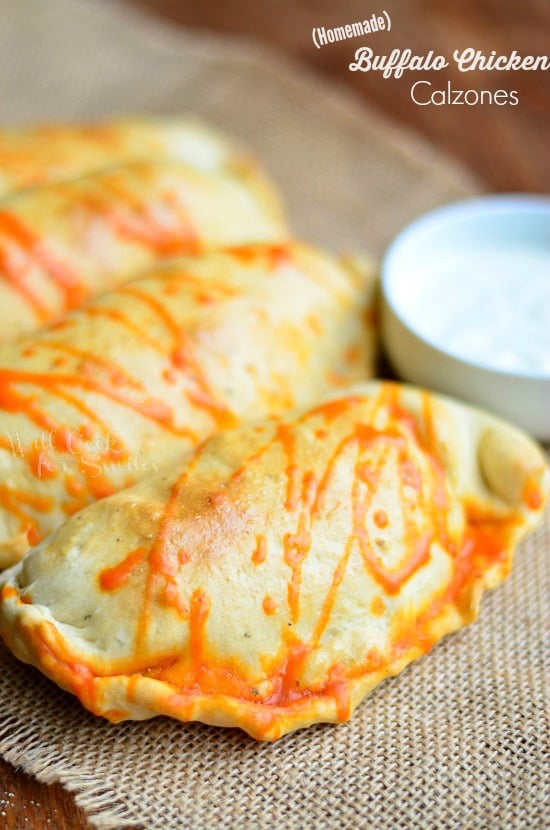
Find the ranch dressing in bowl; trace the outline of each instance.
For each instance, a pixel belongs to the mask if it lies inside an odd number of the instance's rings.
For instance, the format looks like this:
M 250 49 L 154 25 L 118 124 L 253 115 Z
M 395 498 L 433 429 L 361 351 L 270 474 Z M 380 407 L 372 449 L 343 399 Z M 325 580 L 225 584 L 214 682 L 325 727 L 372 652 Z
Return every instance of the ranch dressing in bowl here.
M 541 439 L 550 441 L 550 197 L 531 195 L 488 196 L 447 206 L 420 218 L 399 234 L 386 253 L 382 266 L 382 337 L 386 352 L 398 376 L 407 381 L 461 398 L 508 418 Z
M 468 251 L 457 251 L 439 259 L 435 268 L 412 271 L 410 275 L 418 287 L 407 311 L 407 320 L 432 343 L 447 350 L 456 357 L 498 370 L 550 376 L 550 251 L 521 245 L 511 248 L 490 246 Z

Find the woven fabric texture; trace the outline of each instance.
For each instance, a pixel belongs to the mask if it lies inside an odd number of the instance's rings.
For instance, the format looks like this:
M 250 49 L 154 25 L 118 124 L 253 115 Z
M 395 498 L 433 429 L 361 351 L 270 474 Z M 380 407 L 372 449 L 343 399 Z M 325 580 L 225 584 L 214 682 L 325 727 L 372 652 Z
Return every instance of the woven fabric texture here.
M 99 828 L 139 827 L 151 830 L 218 830 L 277 828 L 284 830 L 373 830 L 521 828 L 542 829 L 549 815 L 547 690 L 544 660 L 549 638 L 548 598 L 550 519 L 520 548 L 514 574 L 502 588 L 485 599 L 480 619 L 369 696 L 347 725 L 314 727 L 272 744 L 258 744 L 240 732 L 160 719 L 112 726 L 87 714 L 74 699 L 0 649 L 0 751 L 6 759 L 45 781 L 62 781 Z M 404 223 L 436 205 L 474 193 L 477 186 L 466 174 L 411 136 L 399 132 L 347 95 L 257 44 L 173 29 L 116 3 L 79 0 L 3 0 L 0 9 L 0 116 L 4 123 L 92 118 L 124 113 L 195 113 L 244 140 L 263 160 L 286 194 L 296 232 L 339 251 L 365 248 L 377 255 Z

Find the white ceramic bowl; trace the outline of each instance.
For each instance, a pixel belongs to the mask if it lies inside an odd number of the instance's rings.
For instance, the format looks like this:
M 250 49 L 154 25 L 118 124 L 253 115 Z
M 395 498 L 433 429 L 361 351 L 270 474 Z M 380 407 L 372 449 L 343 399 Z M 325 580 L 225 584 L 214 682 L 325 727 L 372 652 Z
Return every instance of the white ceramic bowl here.
M 497 412 L 542 440 L 550 439 L 550 197 L 525 195 L 483 197 L 446 206 L 420 218 L 398 235 L 386 253 L 382 267 L 382 337 L 389 360 L 399 376 L 412 383 L 453 395 Z M 528 361 L 514 365 L 513 348 L 520 351 L 523 343 L 531 349 Z M 506 321 L 523 314 L 522 337 L 516 324 L 507 332 Z M 510 351 L 512 366 L 507 366 L 503 356 Z M 496 342 L 488 343 L 489 331 Z

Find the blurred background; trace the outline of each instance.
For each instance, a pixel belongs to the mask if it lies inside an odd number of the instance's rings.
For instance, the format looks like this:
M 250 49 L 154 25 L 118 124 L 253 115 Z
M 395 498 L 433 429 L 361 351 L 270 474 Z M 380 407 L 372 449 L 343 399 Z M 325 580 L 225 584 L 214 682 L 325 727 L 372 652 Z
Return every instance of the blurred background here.
M 260 0 L 125 0 L 131 5 L 143 7 L 153 14 L 183 26 L 207 29 L 221 33 L 244 34 L 261 40 L 304 62 L 325 77 L 351 88 L 363 99 L 397 122 L 412 127 L 467 166 L 490 191 L 550 191 L 550 138 L 549 73 L 540 71 L 479 72 L 460 73 L 454 63 L 441 72 L 421 72 L 421 76 L 441 89 L 450 81 L 453 89 L 517 90 L 520 105 L 418 106 L 410 98 L 410 87 L 415 78 L 412 72 L 399 79 L 383 79 L 379 73 L 349 72 L 348 65 L 359 45 L 368 45 L 381 55 L 395 49 L 409 48 L 420 55 L 432 50 L 451 59 L 453 51 L 472 47 L 488 54 L 495 49 L 497 54 L 546 55 L 550 54 L 550 2 L 543 0 L 379 0 Z M 311 41 L 312 27 L 331 28 L 363 20 L 386 9 L 392 21 L 391 31 L 329 44 L 318 50 Z

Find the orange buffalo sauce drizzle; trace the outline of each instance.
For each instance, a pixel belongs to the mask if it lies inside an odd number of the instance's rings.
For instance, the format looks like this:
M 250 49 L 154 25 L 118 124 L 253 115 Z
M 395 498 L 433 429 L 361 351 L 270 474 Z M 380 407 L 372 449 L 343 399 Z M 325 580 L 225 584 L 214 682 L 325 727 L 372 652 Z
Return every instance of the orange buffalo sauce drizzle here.
M 121 404 L 129 407 L 143 415 L 180 434 L 188 434 L 187 430 L 176 430 L 171 423 L 171 412 L 164 403 L 153 399 L 132 400 L 119 388 L 112 388 L 85 374 L 41 373 L 18 370 L 0 369 L 0 407 L 9 412 L 23 413 L 39 428 L 47 431 L 52 435 L 55 448 L 76 457 L 77 466 L 86 480 L 92 498 L 101 498 L 113 492 L 113 484 L 101 467 L 108 460 L 122 460 L 120 456 L 114 456 L 112 450 L 102 453 L 94 452 L 87 454 L 83 451 L 82 442 L 74 431 L 56 422 L 41 407 L 36 396 L 23 394 L 16 389 L 16 385 L 34 385 L 46 391 L 51 395 L 71 404 L 89 418 L 97 420 L 89 408 L 66 390 L 66 386 L 97 392 Z M 16 505 L 13 498 L 9 499 L 0 495 L 0 502 L 5 509 L 16 515 Z M 109 433 L 104 426 L 104 435 L 109 438 Z M 69 513 L 74 512 L 69 505 Z M 30 461 L 32 470 L 32 456 Z
M 329 589 L 322 603 L 320 613 L 311 638 L 311 644 L 314 646 L 318 644 L 326 628 L 330 618 L 337 595 L 345 575 L 348 564 L 353 548 L 353 539 L 351 536 L 346 542 L 343 556 L 339 560 L 337 566 L 333 574 Z
M 169 264 L 167 270 L 162 273 L 164 282 L 163 293 L 170 298 L 176 296 L 183 290 L 187 291 L 191 290 L 195 301 L 201 305 L 210 305 L 221 297 L 226 298 L 231 298 L 239 295 L 240 289 L 226 281 L 225 275 L 221 273 L 213 274 L 208 273 L 207 277 L 199 272 L 195 273 L 190 270 L 187 263 L 184 271 L 181 265 L 173 266 Z M 222 256 L 226 256 L 228 251 L 224 249 Z
M 92 124 L 77 128 L 51 125 L 36 126 L 29 132 L 14 131 L 0 137 L 0 166 L 14 181 L 11 186 L 19 189 L 54 180 L 61 175 L 78 175 L 82 165 L 82 160 L 90 158 L 98 163 L 96 167 L 103 166 L 116 159 L 125 149 L 128 144 L 126 137 L 126 128 L 121 129 L 110 125 Z
M 533 477 L 529 477 L 526 482 L 523 490 L 522 497 L 524 504 L 531 510 L 539 510 L 543 505 L 544 499 L 544 495 L 538 483 Z
M 466 505 L 466 514 L 467 522 L 465 534 L 460 545 L 450 547 L 454 567 L 452 577 L 445 590 L 436 595 L 430 605 L 415 621 L 414 627 L 409 623 L 403 624 L 393 632 L 393 649 L 385 662 L 390 663 L 412 648 L 419 648 L 423 653 L 428 652 L 440 637 L 434 631 L 434 623 L 451 605 L 457 609 L 465 623 L 471 622 L 476 616 L 477 608 L 472 603 L 476 585 L 482 582 L 484 574 L 492 567 L 497 566 L 503 579 L 507 574 L 512 564 L 510 546 L 520 520 L 516 516 L 505 520 L 492 517 L 481 518 L 473 505 Z M 359 665 L 354 671 L 354 676 L 360 676 L 362 667 Z
M 402 419 L 397 397 L 397 388 L 391 385 L 382 386 L 377 407 L 387 406 L 393 415 L 389 427 L 380 434 L 373 427 L 356 424 L 354 433 L 341 440 L 314 488 L 302 487 L 302 505 L 306 507 L 313 521 L 321 515 L 323 502 L 333 477 L 335 465 L 344 450 L 352 443 L 357 444 L 359 452 L 351 494 L 353 521 L 353 529 L 335 569 L 329 589 L 321 605 L 321 611 L 311 639 L 307 647 L 311 649 L 318 644 L 328 622 L 354 546 L 358 544 L 365 566 L 369 572 L 389 594 L 398 592 L 403 584 L 427 562 L 433 536 L 431 532 L 423 534 L 418 539 L 405 511 L 405 499 L 401 496 L 400 503 L 404 512 L 405 540 L 410 552 L 402 567 L 390 570 L 385 568 L 373 550 L 366 527 L 366 516 L 379 479 L 389 441 L 399 452 L 403 486 L 408 485 L 420 490 L 420 475 L 406 455 L 403 432 L 418 443 L 420 437 L 417 423 L 407 412 Z M 298 533 L 285 538 L 285 560 L 292 567 L 288 596 L 291 621 L 298 618 L 299 591 L 299 569 L 308 550 L 310 538 L 305 532 L 306 514 L 300 513 Z M 433 479 L 431 492 L 433 521 L 432 525 L 442 531 L 442 545 L 449 542 L 443 517 L 434 518 L 447 506 L 448 497 L 445 490 L 443 474 L 437 460 L 430 457 Z M 297 510 L 300 490 L 298 467 L 292 456 L 295 446 L 285 429 L 280 429 L 278 435 L 283 441 L 287 455 L 287 485 L 286 510 Z M 332 402 L 322 409 L 328 423 L 357 402 L 351 398 Z M 379 460 L 375 466 L 367 468 L 361 462 L 361 451 L 373 449 L 379 443 Z M 375 513 L 375 524 L 384 528 L 389 520 L 383 510 Z M 371 655 L 369 659 L 370 671 L 379 668 L 380 655 Z M 367 496 L 361 495 L 360 481 L 368 484 Z M 425 451 L 429 454 L 431 449 L 423 442 Z M 383 605 L 380 599 L 377 607 L 378 613 Z
M 256 565 L 262 564 L 266 560 L 268 548 L 267 544 L 267 540 L 264 534 L 257 534 L 256 539 L 256 546 L 253 552 L 252 557 L 252 562 Z
M 90 305 L 86 309 L 86 314 L 91 317 L 105 317 L 123 327 L 133 335 L 145 342 L 156 351 L 163 355 L 167 354 L 166 346 L 158 339 L 154 338 L 142 327 L 137 325 L 135 321 L 118 309 L 111 308 L 99 305 L 95 306 Z M 169 313 L 166 306 L 145 290 L 141 290 L 136 286 L 125 285 L 117 287 L 117 292 L 130 295 L 146 304 L 153 313 L 160 317 L 172 338 L 174 344 L 179 344 L 182 337 L 182 330 Z M 200 276 L 195 275 L 188 271 L 178 271 L 163 273 L 163 292 L 168 298 L 178 294 L 182 289 L 186 291 L 193 288 L 196 301 L 200 303 L 204 301 L 203 292 L 208 282 Z M 215 294 L 228 297 L 234 296 L 238 293 L 236 289 L 221 282 L 215 286 Z M 208 303 L 214 301 L 214 297 L 209 293 Z
M 53 434 L 52 444 L 61 452 L 68 452 L 75 456 L 77 466 L 87 487 L 87 495 L 83 495 L 84 485 L 69 479 L 72 483 L 66 485 L 67 494 L 79 497 L 75 500 L 64 502 L 62 506 L 66 515 L 72 515 L 90 502 L 90 496 L 95 500 L 114 493 L 114 486 L 103 466 L 111 462 L 120 464 L 128 459 L 128 454 L 119 436 L 111 435 L 108 426 L 82 400 L 62 389 L 57 389 L 57 397 L 65 401 L 79 411 L 89 421 L 81 426 L 78 433 L 59 426 Z M 104 441 L 107 445 L 106 450 L 87 453 L 85 442 L 93 436 L 92 423 L 96 424 L 100 435 L 109 437 Z
M 224 250 L 228 253 L 238 262 L 244 265 L 255 265 L 260 262 L 271 273 L 275 272 L 279 266 L 291 263 L 293 258 L 292 246 L 284 244 L 250 245 L 242 245 L 230 247 Z
M 56 464 L 42 447 L 38 446 L 32 446 L 22 451 L 30 470 L 35 477 L 42 479 L 52 479 L 56 477 L 58 473 L 58 468 Z
M 44 240 L 31 231 L 22 221 L 12 214 L 0 210 L 0 268 L 14 289 L 33 309 L 38 318 L 43 321 L 52 316 L 50 309 L 44 304 L 27 277 L 28 271 L 32 266 L 39 267 L 53 282 L 64 298 L 63 308 L 66 310 L 80 305 L 88 293 L 80 276 L 66 263 L 59 259 L 49 249 Z M 6 239 L 22 253 L 24 257 L 20 263 L 11 256 L 2 241 L 2 237 Z M 53 313 L 57 313 L 57 308 Z
M 291 703 L 302 698 L 307 691 L 300 687 L 300 678 L 304 664 L 311 651 L 310 646 L 300 641 L 291 631 L 283 630 L 283 640 L 285 644 L 285 656 L 279 666 L 272 671 L 271 676 L 273 686 L 270 696 L 262 702 L 269 705 L 278 705 Z
M 100 586 L 103 591 L 114 591 L 126 584 L 134 572 L 146 559 L 148 552 L 145 547 L 139 547 L 127 554 L 123 560 L 112 567 L 103 569 L 99 575 L 99 582 Z
M 311 547 L 311 523 L 308 519 L 309 514 L 304 511 L 300 515 L 298 527 L 296 533 L 287 533 L 284 537 L 284 560 L 291 569 L 291 577 L 288 585 L 287 594 L 291 623 L 297 623 L 300 612 L 299 604 L 300 598 L 302 565 Z
M 345 449 L 352 444 L 356 444 L 360 452 L 379 444 L 379 460 L 376 467 L 366 470 L 359 457 L 351 496 L 353 507 L 353 531 L 336 566 L 328 592 L 321 606 L 321 611 L 308 647 L 312 648 L 317 645 L 327 625 L 354 546 L 358 545 L 365 564 L 372 576 L 390 593 L 397 593 L 402 585 L 427 561 L 432 537 L 428 533 L 417 539 L 413 535 L 413 529 L 404 517 L 410 555 L 402 567 L 391 571 L 383 567 L 373 550 L 366 528 L 366 515 L 377 485 L 389 442 L 401 451 L 401 464 L 404 483 L 412 482 L 419 488 L 420 482 L 412 477 L 411 464 L 402 451 L 405 446 L 402 434 L 394 428 L 381 433 L 371 427 L 357 424 L 353 433 L 343 438 L 336 447 L 320 478 L 307 471 L 300 481 L 300 468 L 294 457 L 296 447 L 293 431 L 284 425 L 278 427 L 277 438 L 282 444 L 287 456 L 287 487 L 285 505 L 287 511 L 294 512 L 301 508 L 298 520 L 297 532 L 286 534 L 284 540 L 284 558 L 292 569 L 288 587 L 288 602 L 291 622 L 296 622 L 299 617 L 299 595 L 302 564 L 311 544 L 311 524 L 322 515 L 324 500 L 334 475 L 335 466 Z M 329 402 L 313 414 L 323 414 L 328 424 L 345 413 L 358 402 L 356 397 Z M 382 390 L 378 406 L 394 404 L 392 387 Z M 375 522 L 383 528 L 388 524 L 388 518 L 384 511 L 377 511 Z M 360 497 L 359 480 L 369 484 L 369 494 L 366 499 Z M 416 433 L 416 424 L 407 418 L 405 422 L 406 431 Z M 441 498 L 439 476 L 441 471 L 436 466 L 438 494 Z M 327 439 L 327 430 L 321 430 L 320 440 Z
M 154 314 L 161 319 L 172 339 L 172 346 L 170 355 L 171 363 L 177 370 L 182 371 L 195 387 L 188 390 L 186 394 L 191 403 L 201 409 L 206 410 L 219 429 L 227 429 L 236 425 L 237 419 L 213 391 L 196 355 L 192 341 L 172 316 L 165 305 L 158 299 L 133 285 L 125 285 L 119 289 L 121 293 L 132 296 L 146 304 Z M 181 279 L 186 279 L 184 274 Z
M 88 420 L 96 423 L 105 437 L 111 440 L 108 428 L 83 401 L 68 392 L 66 386 L 97 392 L 136 411 L 181 435 L 190 435 L 187 429 L 177 429 L 171 425 L 171 412 L 163 402 L 145 399 L 144 401 L 132 400 L 119 388 L 112 388 L 85 374 L 39 373 L 5 369 L 0 369 L 0 408 L 12 413 L 23 413 L 40 429 L 45 430 L 51 435 L 55 449 L 76 456 L 79 469 L 87 481 L 89 491 L 93 498 L 100 498 L 113 492 L 113 484 L 102 470 L 102 465 L 109 460 L 120 462 L 127 458 L 121 440 L 117 438 L 118 450 L 115 455 L 113 447 L 102 453 L 97 452 L 87 455 L 83 450 L 82 441 L 75 432 L 52 419 L 41 407 L 36 396 L 23 394 L 16 389 L 17 385 L 34 385 L 46 391 L 51 395 L 67 402 L 83 414 Z M 52 463 L 37 465 L 36 452 L 23 453 L 32 473 L 41 477 L 53 477 L 57 472 L 58 465 Z M 30 518 L 18 511 L 16 498 L 5 491 L 0 491 L 0 504 L 13 515 L 18 515 L 26 527 Z M 120 373 L 115 366 L 111 373 L 117 381 L 121 381 Z M 28 495 L 18 490 L 18 500 Z M 71 354 L 71 348 L 67 346 L 66 351 Z M 68 513 L 75 512 L 69 507 Z M 138 386 L 137 381 L 132 384 Z
M 255 697 L 254 689 L 231 660 L 226 661 L 214 659 L 210 651 L 206 629 L 211 606 L 211 600 L 204 590 L 197 588 L 192 592 L 188 616 L 189 622 L 189 647 L 185 655 L 172 659 L 162 661 L 145 672 L 146 676 L 156 678 L 172 685 L 177 691 L 171 698 L 170 703 L 177 711 L 179 716 L 188 711 L 187 717 L 192 717 L 193 695 L 225 695 L 244 700 L 253 701 Z
M 115 362 L 96 353 L 81 349 L 68 342 L 66 343 L 43 339 L 40 343 L 41 348 L 50 349 L 61 352 L 80 361 L 79 366 L 79 372 L 91 377 L 99 371 L 103 371 L 114 386 L 122 386 L 136 390 L 143 391 L 143 384 L 128 373 Z
M 283 539 L 284 551 L 284 560 L 291 570 L 291 575 L 287 589 L 287 598 L 291 622 L 296 623 L 299 616 L 299 606 L 302 564 L 309 551 L 311 544 L 311 505 L 316 492 L 311 485 L 312 475 L 308 477 L 308 486 L 300 481 L 300 469 L 296 459 L 297 446 L 295 432 L 291 426 L 282 423 L 277 430 L 276 437 L 282 446 L 287 458 L 287 465 L 285 469 L 287 480 L 287 488 L 285 506 L 287 512 L 295 512 L 303 505 L 298 518 L 298 525 L 294 533 L 286 533 Z
M 373 549 L 366 523 L 366 519 L 379 482 L 389 443 L 394 445 L 398 439 L 379 433 L 371 427 L 358 423 L 355 427 L 354 433 L 341 440 L 327 468 L 315 506 L 315 516 L 321 515 L 321 503 L 333 474 L 334 465 L 344 450 L 351 444 L 357 444 L 358 452 L 351 494 L 352 512 L 352 531 L 346 543 L 343 554 L 339 560 L 333 575 L 331 584 L 321 607 L 321 611 L 311 641 L 314 646 L 318 644 L 331 616 L 338 592 L 344 578 L 349 560 L 355 546 L 359 549 L 365 566 L 373 578 L 389 593 L 397 593 L 401 587 L 427 560 L 429 552 L 428 539 L 422 540 L 424 544 L 418 544 L 416 554 L 409 556 L 401 568 L 389 570 L 385 568 Z M 362 453 L 367 449 L 372 452 L 378 446 L 378 459 L 374 458 L 374 466 L 365 464 L 362 459 Z M 367 484 L 366 493 L 362 495 L 365 483 Z M 387 525 L 387 517 L 384 512 L 385 521 Z
M 371 601 L 370 610 L 371 614 L 377 617 L 382 617 L 386 610 L 386 605 L 383 600 L 380 596 L 376 595 Z
M 149 346 L 159 353 L 164 354 L 165 350 L 162 344 L 157 340 L 151 337 L 150 334 L 136 324 L 129 316 L 118 310 L 98 305 L 98 306 L 89 305 L 86 309 L 86 314 L 90 317 L 106 317 L 111 321 L 123 327 L 133 335 L 144 342 Z
M 172 428 L 171 422 L 172 412 L 165 402 L 151 398 L 140 400 L 132 400 L 119 388 L 108 386 L 95 378 L 84 374 L 72 373 L 52 373 L 5 369 L 1 368 L 0 373 L 0 406 L 11 412 L 23 412 L 38 425 L 43 427 L 48 416 L 38 410 L 36 406 L 36 400 L 17 393 L 13 388 L 16 384 L 36 386 L 45 390 L 54 396 L 58 394 L 57 387 L 69 386 L 98 393 L 122 405 L 127 406 L 146 418 L 159 422 L 167 428 Z M 174 428 L 174 432 L 181 432 Z
M 507 571 L 511 567 L 510 548 L 510 541 L 516 532 L 520 519 L 514 515 L 505 520 L 482 514 L 475 505 L 466 503 L 465 508 L 467 523 L 467 529 L 461 546 L 455 553 L 455 571 L 453 580 L 447 591 L 445 599 L 450 602 L 453 597 L 457 598 L 469 584 L 477 579 L 491 566 L 497 565 Z
M 202 244 L 198 231 L 194 226 L 189 214 L 184 208 L 180 198 L 176 199 L 168 190 L 161 191 L 158 184 L 147 175 L 147 166 L 141 166 L 136 170 L 105 174 L 95 185 L 95 191 L 80 194 L 79 202 L 110 226 L 120 238 L 138 244 L 164 256 L 197 253 L 201 250 Z M 138 186 L 143 187 L 143 195 L 133 191 L 123 179 L 137 175 Z
M 94 424 L 104 436 L 108 434 L 108 428 L 104 421 L 81 399 L 74 395 L 64 389 L 56 389 L 56 395 L 57 397 L 77 409 L 79 413 L 87 419 L 80 427 L 78 433 L 83 439 L 90 438 L 93 433 L 93 429 L 90 424 Z M 72 449 L 70 445 L 71 441 L 71 436 L 74 436 L 74 431 L 70 432 L 67 428 L 63 428 L 59 425 L 57 430 L 53 438 L 53 443 L 56 448 L 62 451 Z M 122 452 L 123 444 L 121 440 L 118 436 L 112 440 L 116 440 L 117 446 Z
M 40 496 L 0 483 L 0 505 L 9 513 L 19 520 L 22 532 L 26 532 L 29 543 L 32 547 L 41 541 L 42 537 L 37 519 L 25 508 L 31 508 L 34 512 L 45 513 L 50 512 L 54 506 L 54 500 L 46 497 Z
M 507 567 L 510 536 L 514 529 L 514 521 L 504 522 L 477 514 L 473 506 L 467 506 L 467 528 L 462 545 L 449 549 L 455 564 L 452 580 L 412 626 L 409 621 L 393 638 L 391 653 L 383 655 L 371 648 L 362 662 L 352 667 L 334 664 L 322 688 L 308 689 L 300 685 L 305 661 L 318 644 L 328 621 L 354 545 L 359 545 L 365 566 L 389 594 L 394 593 L 425 561 L 428 539 L 411 539 L 411 559 L 395 571 L 386 571 L 372 554 L 369 541 L 364 534 L 364 515 L 382 469 L 389 442 L 398 453 L 401 466 L 405 467 L 405 435 L 414 440 L 410 433 L 412 426 L 392 422 L 382 434 L 356 421 L 351 432 L 339 442 L 322 477 L 316 478 L 307 471 L 299 487 L 296 474 L 298 446 L 288 430 L 278 428 L 263 449 L 275 442 L 281 442 L 287 455 L 287 486 L 285 504 L 288 512 L 297 514 L 297 531 L 292 537 L 307 533 L 304 523 L 316 521 L 320 514 L 321 493 L 327 488 L 338 457 L 351 443 L 358 447 L 351 497 L 354 503 L 352 530 L 335 570 L 312 636 L 308 642 L 302 642 L 282 618 L 282 645 L 279 658 L 271 662 L 268 694 L 262 694 L 248 685 L 237 662 L 219 660 L 207 640 L 207 623 L 212 601 L 201 588 L 193 592 L 188 611 L 190 644 L 188 652 L 176 658 L 163 660 L 141 672 L 170 683 L 177 689 L 172 702 L 181 714 L 188 705 L 191 718 L 193 693 L 227 695 L 263 704 L 254 717 L 268 729 L 272 727 L 271 715 L 265 713 L 265 708 L 284 708 L 318 695 L 332 697 L 339 719 L 345 719 L 350 713 L 350 681 L 367 673 L 380 671 L 413 648 L 430 649 L 434 638 L 430 624 L 449 605 L 469 601 L 469 592 L 487 568 L 494 564 Z M 103 587 L 112 591 L 125 581 L 127 573 L 146 559 L 148 571 L 144 600 L 140 613 L 135 650 L 136 669 L 146 649 L 147 631 L 153 604 L 165 594 L 167 585 L 173 584 L 190 555 L 176 549 L 178 500 L 183 497 L 186 481 L 201 456 L 204 445 L 195 454 L 189 467 L 172 488 L 155 540 L 148 553 L 131 553 L 113 570 L 113 582 Z M 290 559 L 289 608 L 292 615 L 292 586 L 298 570 L 294 557 L 303 553 L 307 546 L 306 541 L 293 538 L 285 542 L 284 557 Z M 276 614 L 277 610 L 274 599 L 266 595 L 262 604 L 266 615 Z M 384 601 L 377 596 L 370 611 L 376 615 L 384 614 Z M 366 474 L 364 454 L 374 451 L 374 466 Z M 433 471 L 432 494 L 439 488 L 437 464 Z M 378 406 L 389 403 L 383 389 Z M 238 471 L 230 478 L 240 481 Z M 410 486 L 408 473 L 403 484 Z
M 189 554 L 181 548 L 176 548 L 171 536 L 172 525 L 176 525 L 176 514 L 180 496 L 189 476 L 202 457 L 203 444 L 197 448 L 185 471 L 173 486 L 161 519 L 156 536 L 147 554 L 147 575 L 145 581 L 143 603 L 139 613 L 135 645 L 135 653 L 145 652 L 152 605 L 158 600 L 173 608 L 183 617 L 187 616 L 188 610 L 181 602 L 177 576 L 181 568 L 189 559 Z
M 87 418 L 88 422 L 95 423 L 104 436 L 110 435 L 107 426 L 79 396 L 70 393 L 69 389 L 98 393 L 154 421 L 164 429 L 196 442 L 198 436 L 188 427 L 177 427 L 174 422 L 174 411 L 164 400 L 147 397 L 142 383 L 111 361 L 63 342 L 44 341 L 41 345 L 79 361 L 80 372 L 61 372 L 62 366 L 53 366 L 56 371 L 46 372 L 0 369 L 0 407 L 9 412 L 24 413 L 37 427 L 53 434 L 57 451 L 74 453 L 78 449 L 78 466 L 87 483 L 92 499 L 101 498 L 114 491 L 108 473 L 103 471 L 106 461 L 123 461 L 128 455 L 94 452 L 87 455 L 70 440 L 74 432 L 56 421 L 46 412 L 37 395 L 20 393 L 18 385 L 34 386 L 69 404 Z M 190 342 L 186 340 L 183 332 L 162 303 L 144 291 L 128 286 L 119 290 L 146 303 L 163 322 L 171 337 L 171 344 L 163 349 L 146 334 L 145 340 L 171 359 L 174 368 L 185 373 L 195 387 L 189 390 L 187 395 L 191 404 L 208 412 L 218 429 L 235 425 L 236 418 L 223 402 L 217 399 L 204 374 Z M 87 502 L 80 498 L 77 503 L 69 501 L 62 505 L 69 515 Z M 118 310 L 99 309 L 91 308 L 90 312 L 112 313 L 120 324 L 126 317 Z M 40 473 L 44 476 L 55 475 L 54 464 L 41 465 Z M 40 471 L 34 455 L 27 460 L 34 475 Z M 14 509 L 14 499 L 4 499 L 4 505 L 11 513 Z M 175 281 L 188 281 L 188 274 L 177 274 Z M 135 331 L 132 321 L 127 319 L 129 329 Z M 99 377 L 106 374 L 106 380 Z
M 331 480 L 333 468 L 343 447 L 348 445 L 348 438 L 339 443 L 321 478 L 307 470 L 300 480 L 301 472 L 296 456 L 297 450 L 295 431 L 291 426 L 283 424 L 277 429 L 276 438 L 281 444 L 287 458 L 287 464 L 285 470 L 287 481 L 285 508 L 288 512 L 299 512 L 298 525 L 295 533 L 286 533 L 284 539 L 284 560 L 291 569 L 291 576 L 286 590 L 291 622 L 296 623 L 299 617 L 300 592 L 302 565 L 311 547 L 312 520 L 321 515 L 321 502 Z M 358 399 L 354 397 L 327 402 L 302 417 L 302 422 L 321 415 L 328 426 L 341 415 L 345 415 Z
M 388 594 L 397 594 L 405 582 L 421 567 L 429 560 L 432 533 L 427 533 L 417 537 L 415 528 L 412 524 L 407 512 L 403 489 L 411 463 L 404 455 L 404 444 L 398 439 L 391 439 L 400 456 L 400 486 L 401 490 L 398 501 L 402 512 L 402 519 L 405 531 L 405 544 L 408 554 L 402 566 L 398 568 L 388 569 L 374 551 L 367 528 L 367 518 L 380 476 L 380 471 L 376 469 L 370 472 L 367 495 L 362 497 L 359 483 L 361 476 L 355 478 L 352 489 L 353 536 L 356 541 L 366 566 L 371 574 Z M 384 456 L 388 443 L 387 438 L 373 437 L 372 441 L 380 441 L 379 469 L 384 465 Z
M 0 599 L 3 601 L 16 600 L 19 594 L 17 589 L 13 586 L 8 584 L 4 584 L 0 590 Z
M 189 616 L 190 636 L 190 654 L 193 665 L 198 668 L 204 665 L 206 656 L 205 651 L 206 642 L 205 628 L 210 609 L 210 600 L 206 593 L 200 589 L 196 589 L 193 593 L 191 599 Z
M 388 522 L 389 522 L 387 514 L 384 510 L 377 510 L 373 517 L 375 523 L 378 528 L 383 529 L 388 526 Z
M 320 478 L 307 470 L 301 477 L 300 466 L 297 462 L 295 434 L 291 428 L 283 424 L 277 430 L 276 438 L 282 445 L 287 457 L 286 471 L 287 483 L 285 507 L 288 512 L 299 512 L 296 533 L 287 533 L 284 538 L 284 559 L 291 569 L 287 596 L 291 622 L 296 623 L 299 617 L 300 588 L 302 564 L 310 549 L 312 524 L 322 515 L 324 502 L 334 476 L 336 464 L 350 445 L 357 445 L 359 453 L 351 496 L 353 519 L 353 531 L 333 574 L 331 585 L 321 607 L 321 612 L 310 643 L 311 648 L 318 643 L 329 619 L 354 546 L 358 546 L 369 573 L 390 593 L 397 593 L 401 586 L 428 560 L 431 535 L 424 534 L 420 539 L 414 538 L 414 530 L 405 516 L 404 521 L 410 554 L 401 568 L 390 570 L 384 567 L 373 550 L 366 526 L 366 517 L 378 483 L 389 443 L 401 452 L 401 467 L 404 484 L 412 481 L 420 489 L 420 480 L 414 481 L 411 464 L 404 454 L 405 442 L 400 430 L 404 427 L 414 437 L 418 431 L 414 422 L 407 417 L 398 429 L 394 426 L 382 432 L 361 423 L 356 424 L 354 430 L 339 441 Z M 327 426 L 338 417 L 344 416 L 359 400 L 356 396 L 329 402 L 305 416 L 305 420 L 322 414 Z M 383 387 L 376 407 L 391 406 L 395 410 L 394 387 Z M 379 460 L 374 467 L 361 463 L 361 451 L 371 451 L 378 445 Z M 386 526 L 388 519 L 383 510 L 376 513 L 379 526 Z M 360 496 L 360 481 L 369 485 L 367 498 Z M 322 429 L 321 440 L 326 438 L 327 432 Z

